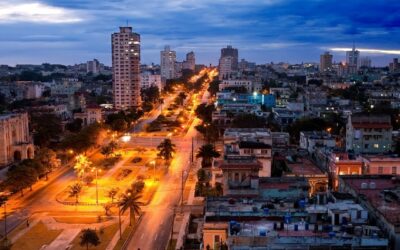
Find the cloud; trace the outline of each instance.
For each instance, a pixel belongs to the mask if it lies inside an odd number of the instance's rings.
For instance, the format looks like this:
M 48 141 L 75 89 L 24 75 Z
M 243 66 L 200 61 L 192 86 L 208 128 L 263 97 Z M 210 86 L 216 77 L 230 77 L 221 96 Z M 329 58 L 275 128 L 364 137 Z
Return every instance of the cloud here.
M 393 50 L 375 49 L 371 49 L 357 48 L 358 51 L 367 53 L 376 54 L 381 54 L 396 55 L 400 55 L 400 50 Z M 352 50 L 352 48 L 330 48 L 331 51 L 343 52 Z
M 44 3 L 38 2 L 16 2 L 7 0 L 0 2 L 0 23 L 45 23 L 54 24 L 71 23 L 75 23 L 83 21 L 83 18 L 77 13 L 79 12 L 73 10 L 49 5 Z

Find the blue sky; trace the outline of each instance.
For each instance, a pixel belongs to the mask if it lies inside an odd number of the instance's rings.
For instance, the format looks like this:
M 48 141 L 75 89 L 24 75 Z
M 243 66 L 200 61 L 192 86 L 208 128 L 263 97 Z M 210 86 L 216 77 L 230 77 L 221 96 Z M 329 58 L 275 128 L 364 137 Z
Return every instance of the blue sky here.
M 35 63 L 45 62 L 71 64 L 83 62 L 95 58 L 110 65 L 110 35 L 127 22 L 142 36 L 142 63 L 159 63 L 159 51 L 167 44 L 178 52 L 178 58 L 182 59 L 185 53 L 194 50 L 199 63 L 217 63 L 220 49 L 230 43 L 239 50 L 239 57 L 259 63 L 285 61 L 290 63 L 319 61 L 319 56 L 322 52 L 331 48 L 349 48 L 354 40 L 358 48 L 365 49 L 391 50 L 391 52 L 380 51 L 361 53 L 371 57 L 374 65 L 385 65 L 394 57 L 400 57 L 400 0 L 351 0 L 346 1 L 328 0 L 107 0 L 0 0 L 0 64 Z M 332 51 L 335 61 L 344 60 L 344 52 Z

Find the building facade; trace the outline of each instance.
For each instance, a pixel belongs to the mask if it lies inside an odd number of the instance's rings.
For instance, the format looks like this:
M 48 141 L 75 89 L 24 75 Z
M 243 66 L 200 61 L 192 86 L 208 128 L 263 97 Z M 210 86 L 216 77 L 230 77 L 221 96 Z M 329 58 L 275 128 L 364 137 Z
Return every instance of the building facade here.
M 32 138 L 29 132 L 28 113 L 14 113 L 12 114 L 6 114 L 0 116 L 0 165 L 3 166 L 26 159 L 32 159 L 34 156 L 34 147 L 32 142 Z
M 153 73 L 146 71 L 148 72 L 145 72 L 141 73 L 141 89 L 146 89 L 151 87 L 154 86 L 159 87 L 157 88 L 161 91 L 163 87 L 162 84 L 161 75 L 157 74 L 151 74 Z
M 176 57 L 176 52 L 171 50 L 169 46 L 165 46 L 164 50 L 160 52 L 160 57 L 161 73 L 161 77 L 166 80 L 169 79 L 174 79 L 176 75 L 175 71 Z
M 112 34 L 112 62 L 113 82 L 113 86 L 114 108 L 121 110 L 125 110 L 131 108 L 140 107 L 141 103 L 140 88 L 140 34 L 132 32 L 132 27 L 120 27 L 120 32 Z
M 392 129 L 391 120 L 390 116 L 386 115 L 358 114 L 354 114 L 348 117 L 348 121 L 346 127 L 346 150 L 350 151 L 351 150 L 357 154 L 362 153 L 381 153 L 390 152 L 392 145 Z
M 326 52 L 320 56 L 320 72 L 330 71 L 328 70 L 332 69 L 332 63 L 333 55 L 332 55 L 328 52 Z

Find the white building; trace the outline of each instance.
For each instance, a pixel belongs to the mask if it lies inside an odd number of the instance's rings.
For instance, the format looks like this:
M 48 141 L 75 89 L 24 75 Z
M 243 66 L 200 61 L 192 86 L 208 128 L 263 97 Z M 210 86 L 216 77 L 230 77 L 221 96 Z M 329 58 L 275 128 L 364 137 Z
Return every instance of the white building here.
M 152 72 L 147 71 L 142 73 L 141 74 L 141 89 L 146 89 L 153 86 L 157 86 L 160 91 L 162 90 L 163 86 L 162 87 L 161 75 L 155 74 L 150 73 Z
M 239 79 L 233 80 L 234 79 L 230 80 L 223 80 L 219 85 L 219 91 L 224 91 L 222 90 L 233 88 L 233 89 L 238 88 L 238 89 L 242 88 L 246 90 L 248 92 L 246 93 L 260 92 L 262 89 L 262 85 L 258 83 L 253 82 L 252 80 L 243 80 Z
M 223 139 L 224 141 L 224 155 L 229 156 L 251 157 L 255 157 L 262 165 L 262 169 L 259 170 L 259 177 L 271 177 L 271 168 L 272 146 L 272 138 L 270 130 L 265 128 L 229 128 L 225 130 Z
M 82 119 L 83 123 L 82 124 L 83 126 L 87 126 L 96 123 L 100 123 L 103 121 L 102 116 L 102 108 L 96 105 L 91 105 L 93 106 L 88 105 L 83 112 L 75 113 L 74 115 L 74 119 L 78 119 L 76 118 Z
M 337 145 L 336 144 L 335 138 L 334 138 L 328 133 L 324 131 L 301 131 L 300 134 L 300 148 L 305 149 L 311 154 L 314 152 L 317 147 L 322 147 L 333 148 Z
M 164 79 L 174 79 L 176 75 L 175 71 L 176 57 L 176 52 L 171 50 L 169 46 L 165 46 L 164 50 L 160 52 L 160 58 L 161 64 L 160 62 L 161 70 L 161 77 Z
M 140 107 L 141 103 L 140 88 L 140 34 L 132 32 L 132 27 L 120 27 L 120 32 L 112 34 L 112 60 L 113 82 L 113 86 L 114 108 L 121 110 L 124 110 L 129 108 Z

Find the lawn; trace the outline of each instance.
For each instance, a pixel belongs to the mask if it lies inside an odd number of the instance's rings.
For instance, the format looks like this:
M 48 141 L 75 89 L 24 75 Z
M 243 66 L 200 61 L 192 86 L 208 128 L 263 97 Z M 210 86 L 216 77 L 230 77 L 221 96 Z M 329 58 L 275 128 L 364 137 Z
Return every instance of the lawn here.
M 22 250 L 20 249 L 29 250 L 35 250 L 40 249 L 44 245 L 49 245 L 52 241 L 56 239 L 58 235 L 63 231 L 61 230 L 50 230 L 41 222 L 39 222 L 34 226 L 22 236 L 12 245 L 11 249 L 16 250 Z
M 95 229 L 100 239 L 100 243 L 99 245 L 95 247 L 93 246 L 89 246 L 89 249 L 98 250 L 102 250 L 106 249 L 111 240 L 118 231 L 119 229 L 119 225 L 120 224 L 116 223 L 104 228 L 102 233 L 99 232 L 99 229 Z M 70 243 L 74 246 L 70 249 L 73 250 L 86 250 L 86 246 L 80 246 L 80 238 L 81 234 L 77 234 L 79 235 Z
M 99 221 L 99 220 L 98 216 L 82 216 L 78 217 L 72 216 L 56 216 L 58 217 L 53 217 L 56 221 L 60 223 L 75 224 L 87 224 L 98 223 Z M 103 215 L 101 219 L 102 221 L 103 222 L 111 219 L 104 216 Z

